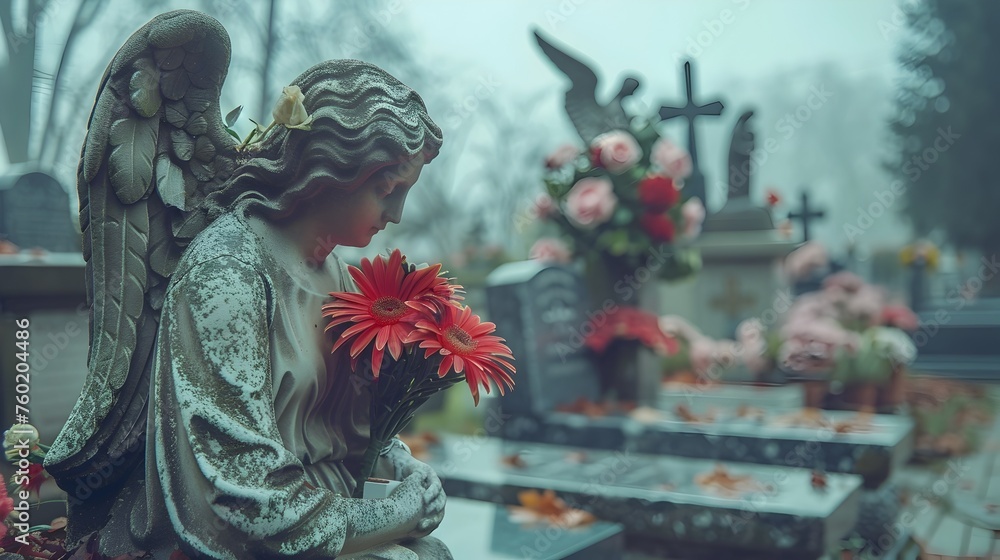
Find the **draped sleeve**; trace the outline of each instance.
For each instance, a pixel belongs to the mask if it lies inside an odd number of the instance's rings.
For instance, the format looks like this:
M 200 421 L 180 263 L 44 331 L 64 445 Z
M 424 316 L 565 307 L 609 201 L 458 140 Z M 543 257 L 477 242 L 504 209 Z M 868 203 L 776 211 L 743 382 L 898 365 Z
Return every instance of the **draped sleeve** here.
M 282 558 L 335 557 L 352 531 L 347 500 L 309 483 L 302 464 L 283 444 L 274 413 L 269 332 L 273 291 L 267 276 L 237 257 L 222 254 L 190 267 L 181 277 L 176 277 L 164 303 L 151 404 L 155 421 L 155 467 L 158 479 L 149 489 L 159 490 L 177 538 L 193 550 L 213 558 Z

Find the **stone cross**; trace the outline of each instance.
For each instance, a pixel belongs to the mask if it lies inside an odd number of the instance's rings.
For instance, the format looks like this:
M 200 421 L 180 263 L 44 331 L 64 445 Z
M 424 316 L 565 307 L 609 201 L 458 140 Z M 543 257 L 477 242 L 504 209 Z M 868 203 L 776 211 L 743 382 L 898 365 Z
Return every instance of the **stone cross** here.
M 821 218 L 825 217 L 825 210 L 810 210 L 807 192 L 803 191 L 801 195 L 801 210 L 797 212 L 790 212 L 787 219 L 796 219 L 801 220 L 803 227 L 803 231 L 804 241 L 808 242 L 810 238 L 810 234 L 809 225 L 812 218 Z
M 685 180 L 685 190 L 693 196 L 699 197 L 705 203 L 705 186 L 704 177 L 699 169 L 695 129 L 695 118 L 702 116 L 720 116 L 724 108 L 722 102 L 716 101 L 698 106 L 694 100 L 692 70 L 692 61 L 687 61 L 684 65 L 687 103 L 681 107 L 661 106 L 659 113 L 661 120 L 668 120 L 675 117 L 685 117 L 688 122 L 688 149 L 692 162 L 692 175 Z

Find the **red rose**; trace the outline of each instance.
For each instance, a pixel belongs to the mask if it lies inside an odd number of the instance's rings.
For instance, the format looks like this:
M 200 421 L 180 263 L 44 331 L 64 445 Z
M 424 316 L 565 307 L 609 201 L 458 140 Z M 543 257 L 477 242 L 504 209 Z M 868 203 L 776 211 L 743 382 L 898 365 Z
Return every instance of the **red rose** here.
M 670 217 L 665 214 L 648 212 L 643 214 L 640 223 L 645 232 L 655 241 L 670 242 L 674 238 L 675 232 L 675 226 Z
M 659 175 L 653 175 L 645 178 L 639 183 L 638 190 L 638 196 L 641 203 L 646 207 L 649 212 L 662 212 L 674 206 L 679 200 L 680 194 L 671 178 Z

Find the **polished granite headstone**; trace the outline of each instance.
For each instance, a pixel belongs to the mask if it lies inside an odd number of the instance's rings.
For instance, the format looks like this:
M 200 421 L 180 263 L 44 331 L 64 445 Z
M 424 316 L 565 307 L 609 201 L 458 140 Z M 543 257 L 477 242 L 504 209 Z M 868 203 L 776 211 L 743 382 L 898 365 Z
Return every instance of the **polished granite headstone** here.
M 817 558 L 833 547 L 853 527 L 857 516 L 861 478 L 851 475 L 828 474 L 824 488 L 813 488 L 810 470 L 756 465 L 726 465 L 733 477 L 750 476 L 748 486 L 734 493 L 695 482 L 718 466 L 714 461 L 609 451 L 582 451 L 567 447 L 501 440 L 481 437 L 448 436 L 429 449 L 428 463 L 438 472 L 448 496 L 515 505 L 520 491 L 535 489 L 551 489 L 572 506 L 588 511 L 601 519 L 624 524 L 628 538 L 650 539 L 687 547 L 711 557 L 728 554 L 760 554 L 786 558 Z
M 580 275 L 567 267 L 543 264 L 539 261 L 532 260 L 504 264 L 492 272 L 487 279 L 487 295 L 489 319 L 496 324 L 496 334 L 504 338 L 517 359 L 518 389 L 503 399 L 503 413 L 508 414 L 542 414 L 581 398 L 596 400 L 600 391 L 598 377 L 590 355 L 583 343 L 582 330 L 589 320 L 584 309 L 585 293 Z
M 622 557 L 624 545 L 624 533 L 621 524 L 600 521 L 581 527 L 567 527 L 545 523 L 520 523 L 512 520 L 507 506 L 449 496 L 444 520 L 434 535 L 446 544 L 456 559 L 495 560 L 527 559 L 550 560 L 614 560 Z
M 754 410 L 737 411 L 712 413 L 693 412 L 687 419 L 672 411 L 650 411 L 637 420 L 635 416 L 615 415 L 594 418 L 579 414 L 553 413 L 542 416 L 515 416 L 502 423 L 499 435 L 510 440 L 546 443 L 593 449 L 618 450 L 717 460 L 814 469 L 831 472 L 862 475 L 868 487 L 877 487 L 912 456 L 914 441 L 914 423 L 909 417 L 897 415 L 870 415 L 862 419 L 857 413 L 840 411 L 822 411 L 824 426 L 810 426 L 793 420 L 795 412 Z

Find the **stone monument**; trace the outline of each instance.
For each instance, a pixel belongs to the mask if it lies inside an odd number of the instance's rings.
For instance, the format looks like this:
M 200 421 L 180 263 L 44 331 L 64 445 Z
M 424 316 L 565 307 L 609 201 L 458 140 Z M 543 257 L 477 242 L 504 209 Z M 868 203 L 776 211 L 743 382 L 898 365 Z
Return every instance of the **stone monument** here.
M 662 287 L 662 300 L 671 302 L 672 313 L 688 318 L 706 335 L 716 338 L 733 338 L 736 327 L 743 320 L 754 316 L 764 320 L 791 303 L 790 296 L 779 275 L 780 261 L 798 245 L 782 237 L 776 228 L 769 210 L 756 205 L 751 201 L 754 135 L 750 127 L 751 112 L 742 113 L 734 129 L 728 157 L 728 198 L 722 209 L 707 218 L 701 235 L 694 244 L 701 250 L 703 269 L 695 279 Z
M 50 252 L 70 252 L 79 253 L 81 249 L 80 238 L 72 222 L 67 192 L 56 179 L 41 171 L 16 166 L 0 177 L 0 239 L 6 239 L 24 250 L 38 248 Z

